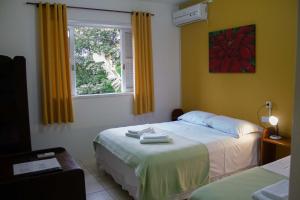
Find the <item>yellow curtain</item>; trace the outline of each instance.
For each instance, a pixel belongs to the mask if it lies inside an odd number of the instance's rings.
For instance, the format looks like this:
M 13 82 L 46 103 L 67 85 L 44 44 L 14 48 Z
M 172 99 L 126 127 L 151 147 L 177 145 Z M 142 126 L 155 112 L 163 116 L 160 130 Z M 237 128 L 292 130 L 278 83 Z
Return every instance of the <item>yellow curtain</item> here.
M 66 5 L 56 4 L 43 4 L 39 3 L 38 9 L 40 44 L 41 77 L 42 87 L 42 110 L 43 122 L 44 124 L 63 123 L 73 122 L 73 114 L 71 90 L 69 55 L 68 45 L 67 24 L 67 20 Z
M 134 114 L 137 115 L 154 111 L 154 103 L 153 80 L 152 45 L 151 17 L 151 14 L 147 13 L 139 12 L 133 12 L 132 17 L 132 26 L 133 48 L 133 54 L 135 78 L 134 91 Z

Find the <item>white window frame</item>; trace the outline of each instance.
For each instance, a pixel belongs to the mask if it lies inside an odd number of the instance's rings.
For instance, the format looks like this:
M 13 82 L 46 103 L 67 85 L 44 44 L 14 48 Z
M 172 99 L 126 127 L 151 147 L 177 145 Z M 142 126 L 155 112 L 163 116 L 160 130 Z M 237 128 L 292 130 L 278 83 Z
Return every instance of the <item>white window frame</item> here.
M 72 96 L 79 96 L 77 95 L 76 86 L 76 69 L 74 55 L 75 49 L 74 40 L 75 42 L 74 35 L 74 27 L 72 26 L 68 26 L 69 45 L 70 56 L 71 74 L 72 92 Z
M 69 21 L 68 25 L 69 43 L 71 72 L 72 92 L 72 96 L 76 98 L 82 98 L 102 96 L 117 96 L 132 95 L 133 93 L 133 87 L 129 89 L 127 88 L 126 87 L 126 81 L 131 81 L 133 85 L 133 80 L 134 76 L 132 76 L 132 80 L 128 80 L 126 76 L 126 71 L 125 73 L 128 58 L 126 58 L 125 48 L 124 33 L 130 33 L 132 32 L 131 27 L 130 25 L 119 25 L 111 23 L 112 24 L 107 24 L 91 22 L 80 22 L 72 20 L 73 21 Z M 74 56 L 75 49 L 74 26 L 83 26 L 101 28 L 116 28 L 120 30 L 120 48 L 121 73 L 122 83 L 121 88 L 121 92 L 110 93 L 90 94 L 82 95 L 78 95 L 76 89 L 76 68 Z M 133 71 L 133 66 L 131 66 L 132 68 L 132 73 Z
M 133 81 L 134 77 L 133 62 L 133 56 L 132 41 L 133 40 L 127 41 L 131 43 L 130 46 L 131 52 L 130 56 L 126 50 L 126 34 L 130 34 L 131 37 L 132 33 L 131 29 L 121 29 L 121 34 L 120 32 L 121 38 L 121 60 L 122 74 L 122 91 L 127 92 L 133 92 Z

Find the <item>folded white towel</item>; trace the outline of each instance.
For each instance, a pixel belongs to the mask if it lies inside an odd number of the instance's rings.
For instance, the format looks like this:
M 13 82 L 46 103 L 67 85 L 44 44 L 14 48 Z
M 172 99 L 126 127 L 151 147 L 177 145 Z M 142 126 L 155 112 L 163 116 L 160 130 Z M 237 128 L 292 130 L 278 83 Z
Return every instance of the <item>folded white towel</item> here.
M 167 137 L 169 138 L 155 139 L 142 139 L 141 137 L 140 142 L 141 144 L 156 143 L 167 143 L 171 142 L 171 138 Z
M 128 133 L 134 134 L 141 135 L 144 133 L 155 133 L 154 129 L 150 127 L 145 129 L 139 130 L 128 130 Z
M 252 197 L 256 200 L 269 200 L 267 199 L 276 200 L 288 200 L 289 185 L 289 181 L 287 180 L 282 180 L 276 183 L 265 187 L 255 192 Z
M 140 135 L 138 134 L 134 134 L 127 132 L 129 133 L 125 133 L 126 136 L 135 138 L 140 139 Z
M 266 196 L 272 199 L 277 200 L 288 200 L 289 186 L 289 181 L 287 180 L 282 180 L 272 185 L 266 187 L 262 189 L 262 193 Z
M 257 191 L 252 194 L 252 199 L 255 200 L 273 200 L 269 198 L 262 194 L 263 193 L 259 190 Z
M 167 134 L 155 133 L 157 134 L 149 133 L 145 133 L 140 137 L 143 139 L 165 139 L 169 138 Z

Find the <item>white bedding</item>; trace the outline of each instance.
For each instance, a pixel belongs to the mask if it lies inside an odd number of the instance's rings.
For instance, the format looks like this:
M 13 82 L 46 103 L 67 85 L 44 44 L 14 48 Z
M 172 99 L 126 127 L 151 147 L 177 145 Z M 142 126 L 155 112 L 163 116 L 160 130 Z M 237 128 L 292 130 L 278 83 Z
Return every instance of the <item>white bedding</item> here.
M 252 199 L 256 199 L 260 200 L 267 199 L 265 200 L 277 199 L 282 200 L 286 199 L 287 200 L 289 195 L 289 181 L 288 179 L 284 179 L 279 181 L 261 188 L 253 193 L 252 195 Z M 286 177 L 289 178 L 290 172 L 290 164 L 291 156 L 288 156 L 273 162 L 267 164 L 261 167 L 267 170 Z
M 276 161 L 269 163 L 263 166 L 263 168 L 273 172 L 284 176 L 289 178 L 290 174 L 290 164 L 291 156 L 286 156 L 288 157 L 285 157 Z
M 258 147 L 257 141 L 259 137 L 259 134 L 249 134 L 242 137 L 238 139 L 231 136 L 222 132 L 205 126 L 197 125 L 181 121 L 175 121 L 149 125 L 151 126 L 170 131 L 174 133 L 205 144 L 207 148 L 209 153 L 210 165 L 210 180 L 215 180 L 220 178 L 225 175 L 228 175 L 239 170 L 244 169 L 257 165 L 258 159 Z
M 154 127 L 172 132 L 179 135 L 205 144 L 209 152 L 210 168 L 209 174 L 210 182 L 231 174 L 257 165 L 258 161 L 258 140 L 260 136 L 258 133 L 252 133 L 244 136 L 238 139 L 232 137 L 214 129 L 181 121 L 176 121 L 174 122 L 168 122 L 156 124 L 148 124 L 131 127 L 123 127 L 120 129 L 124 129 L 124 134 L 130 129 L 135 128 L 140 129 L 150 127 Z M 96 144 L 96 157 L 98 165 L 112 175 L 116 181 L 134 197 L 138 200 L 138 195 L 137 186 L 138 180 L 134 173 L 134 170 L 125 165 L 124 163 L 99 144 Z M 184 199 L 189 193 L 169 197 L 172 199 Z

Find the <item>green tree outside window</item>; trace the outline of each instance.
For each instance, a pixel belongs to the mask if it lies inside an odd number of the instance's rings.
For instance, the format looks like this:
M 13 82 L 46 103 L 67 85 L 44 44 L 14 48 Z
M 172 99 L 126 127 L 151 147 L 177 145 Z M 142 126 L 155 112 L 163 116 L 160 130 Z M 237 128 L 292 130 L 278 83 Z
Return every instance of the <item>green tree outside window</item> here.
M 122 83 L 121 72 L 120 49 L 120 30 L 113 28 L 85 27 L 87 26 L 74 26 L 75 51 L 74 54 L 76 69 L 76 89 L 78 95 L 112 93 L 121 92 L 121 87 Z

